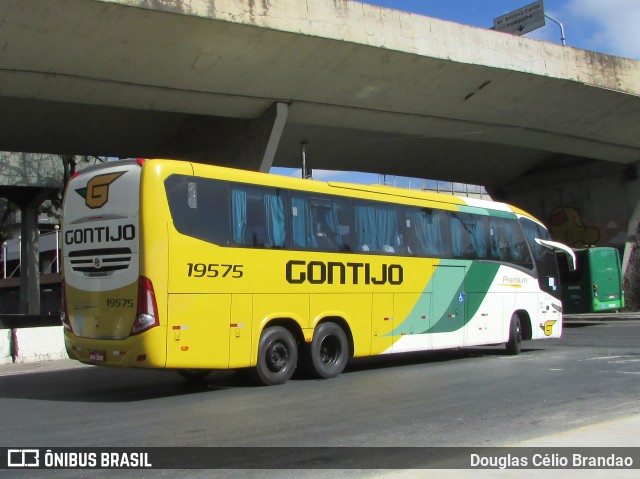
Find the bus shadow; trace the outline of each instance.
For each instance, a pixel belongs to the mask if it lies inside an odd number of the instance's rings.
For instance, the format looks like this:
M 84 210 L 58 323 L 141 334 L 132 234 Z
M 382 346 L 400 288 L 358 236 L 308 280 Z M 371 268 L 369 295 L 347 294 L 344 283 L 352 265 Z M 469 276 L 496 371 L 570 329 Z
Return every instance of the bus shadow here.
M 606 321 L 592 321 L 586 322 L 576 321 L 573 321 L 569 322 L 564 322 L 563 324 L 563 328 L 568 329 L 589 327 L 601 325 L 606 323 Z
M 401 353 L 390 355 L 383 355 L 360 358 L 353 358 L 349 363 L 345 369 L 345 373 L 355 372 L 369 370 L 390 368 L 423 364 L 436 364 L 467 359 L 487 358 L 505 356 L 510 356 L 506 351 L 503 346 L 483 346 L 485 347 L 451 349 L 432 351 Z M 542 348 L 522 347 L 522 354 L 529 354 L 544 351 Z
M 232 371 L 213 372 L 205 380 L 189 380 L 179 377 L 174 371 L 129 369 L 116 369 L 93 367 L 82 367 L 55 371 L 0 376 L 0 398 L 74 402 L 119 403 L 142 401 L 209 392 L 223 391 L 228 389 L 247 386 L 247 382 L 243 377 Z
M 252 380 L 247 370 L 229 371 L 213 371 L 203 379 L 186 379 L 178 375 L 175 371 L 164 370 L 122 369 L 85 366 L 69 369 L 0 376 L 0 398 L 69 402 L 102 403 L 126 403 L 205 393 L 212 393 L 241 388 L 258 388 Z M 503 346 L 495 346 L 393 354 L 351 359 L 343 374 L 423 364 L 428 365 L 445 363 L 450 361 L 507 356 Z M 310 379 L 308 375 L 298 370 L 291 380 L 303 385 L 305 381 Z M 523 354 L 535 353 L 544 349 L 523 348 Z

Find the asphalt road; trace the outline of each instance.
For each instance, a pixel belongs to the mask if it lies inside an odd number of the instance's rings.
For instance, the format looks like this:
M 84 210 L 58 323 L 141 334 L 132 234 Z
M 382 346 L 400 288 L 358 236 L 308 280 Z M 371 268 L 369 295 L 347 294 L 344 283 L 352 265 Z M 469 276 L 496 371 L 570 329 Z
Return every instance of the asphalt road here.
M 294 379 L 279 387 L 254 387 L 243 375 L 230 372 L 214 373 L 203 383 L 190 384 L 172 372 L 79 367 L 45 369 L 35 373 L 16 374 L 16 366 L 0 366 L 0 447 L 39 447 L 270 446 L 283 447 L 306 446 L 500 446 L 640 412 L 640 321 L 569 322 L 562 339 L 525 343 L 521 356 L 507 356 L 501 347 L 455 350 L 353 361 L 343 375 L 333 380 Z

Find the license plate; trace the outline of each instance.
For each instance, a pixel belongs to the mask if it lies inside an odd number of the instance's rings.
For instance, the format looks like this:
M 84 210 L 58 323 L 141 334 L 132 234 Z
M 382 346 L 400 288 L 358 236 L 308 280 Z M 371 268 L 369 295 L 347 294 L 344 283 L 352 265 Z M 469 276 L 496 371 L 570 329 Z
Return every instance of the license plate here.
M 90 351 L 89 354 L 89 360 L 92 361 L 99 362 L 103 362 L 105 361 L 106 353 L 105 351 Z

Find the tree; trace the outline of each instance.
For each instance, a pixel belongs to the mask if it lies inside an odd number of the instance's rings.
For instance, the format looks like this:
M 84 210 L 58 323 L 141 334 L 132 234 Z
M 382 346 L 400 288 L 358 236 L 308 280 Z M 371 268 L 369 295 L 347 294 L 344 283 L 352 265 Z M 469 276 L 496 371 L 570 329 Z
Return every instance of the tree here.
M 62 200 L 65 185 L 77 170 L 106 160 L 102 158 L 93 156 L 59 155 L 34 153 L 4 152 L 0 151 L 0 186 L 50 187 L 58 189 L 58 195 L 40 205 L 39 212 L 61 221 Z M 4 241 L 13 237 L 9 227 L 9 223 L 13 213 L 19 211 L 19 207 L 7 198 L 0 198 L 0 239 Z

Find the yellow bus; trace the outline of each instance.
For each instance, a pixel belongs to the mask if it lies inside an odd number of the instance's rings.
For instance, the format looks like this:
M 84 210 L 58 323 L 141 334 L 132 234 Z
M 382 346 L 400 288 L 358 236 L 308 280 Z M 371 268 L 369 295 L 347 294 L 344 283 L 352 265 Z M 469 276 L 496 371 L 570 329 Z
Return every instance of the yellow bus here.
M 544 225 L 526 213 L 506 204 L 396 188 L 313 181 L 172 160 L 129 160 L 111 162 L 82 171 L 70 181 L 65 194 L 63 224 L 64 281 L 63 318 L 65 342 L 69 356 L 84 363 L 107 366 L 174 369 L 186 375 L 203 375 L 209 370 L 250 368 L 259 384 L 284 384 L 298 367 L 321 379 L 339 376 L 350 357 L 505 343 L 509 353 L 519 354 L 522 340 L 560 337 L 562 330 L 560 291 L 554 249 L 572 254 L 570 249 L 550 240 Z

